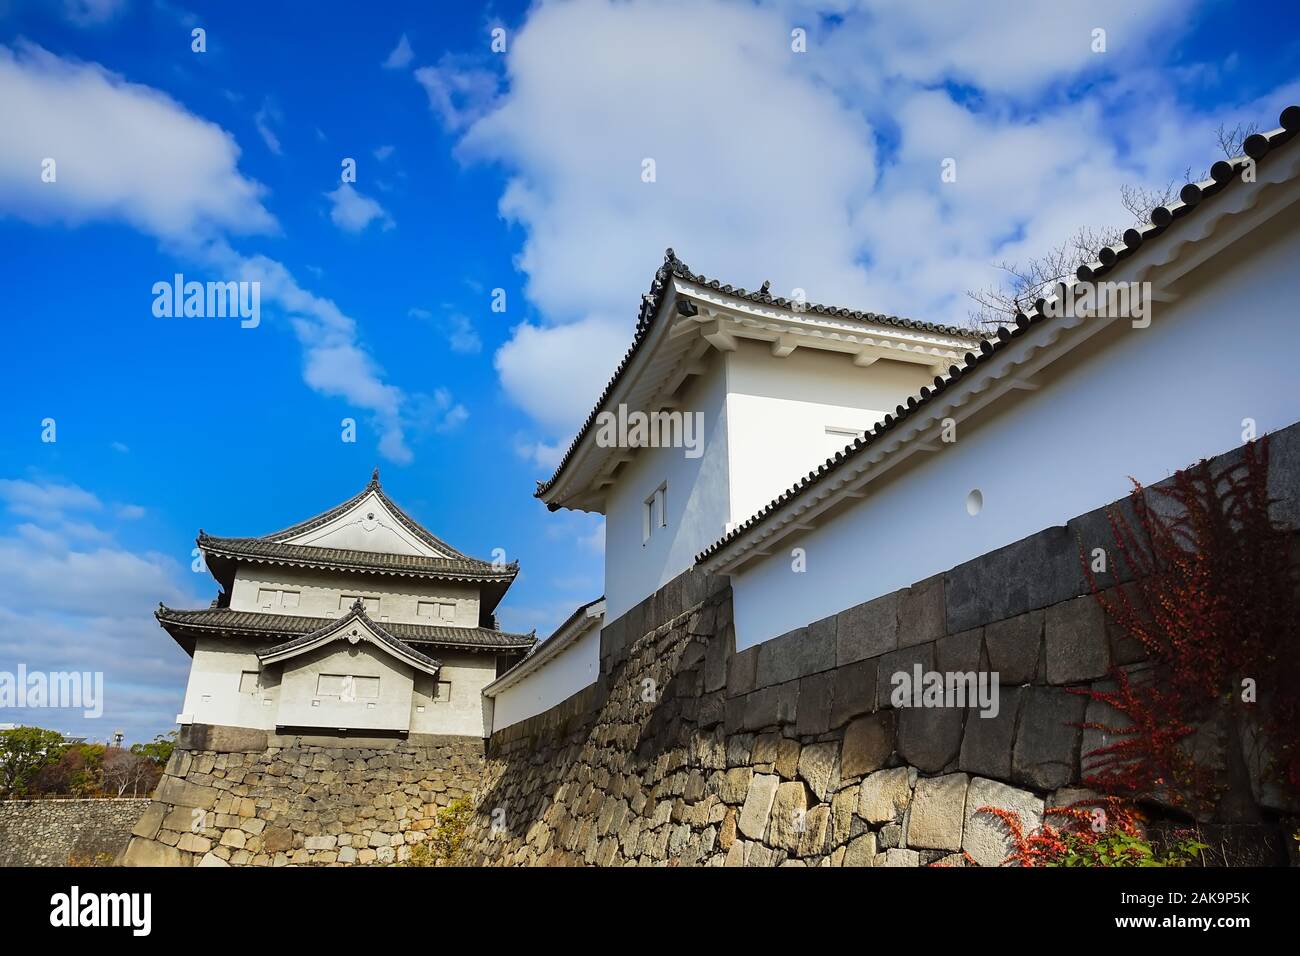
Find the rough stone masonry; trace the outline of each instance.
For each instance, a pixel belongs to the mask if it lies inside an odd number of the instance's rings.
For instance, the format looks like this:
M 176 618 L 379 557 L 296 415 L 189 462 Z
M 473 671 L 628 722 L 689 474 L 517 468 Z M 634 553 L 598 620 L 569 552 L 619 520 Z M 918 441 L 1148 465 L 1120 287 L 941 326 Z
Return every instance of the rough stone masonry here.
M 600 678 L 558 707 L 493 735 L 467 862 L 498 865 L 921 866 L 1001 865 L 1012 847 L 1005 825 L 981 807 L 1014 810 L 1028 833 L 1043 821 L 1045 808 L 1069 805 L 1090 795 L 1079 787 L 1082 757 L 1107 741 L 1087 723 L 1115 724 L 1120 715 L 1070 689 L 1105 687 L 1110 666 L 1143 667 L 1143 651 L 1108 621 L 1083 576 L 1080 544 L 1112 545 L 1105 511 L 1100 509 L 894 593 L 867 602 L 736 654 L 729 588 L 690 571 L 602 630 Z M 1249 768 L 1248 814 L 1197 821 L 1208 863 L 1285 863 L 1300 807 L 1269 785 L 1258 762 Z M 999 715 L 981 719 L 976 708 L 892 708 L 890 676 L 919 664 L 926 671 L 996 670 L 1001 684 Z M 1272 436 L 1270 484 L 1277 519 L 1300 529 L 1300 425 Z M 1196 740 L 1211 762 L 1224 750 L 1216 728 L 1205 727 Z M 1157 816 L 1154 831 L 1187 823 Z M 1102 586 L 1123 587 L 1127 582 L 1112 576 Z
M 1080 799 L 1081 757 L 1104 742 L 1101 733 L 1081 725 L 1117 717 L 1070 688 L 1104 688 L 1110 666 L 1142 667 L 1142 651 L 1106 620 L 1080 568 L 1079 544 L 1111 544 L 1109 524 L 1101 509 L 904 588 L 736 654 L 730 590 L 723 582 L 687 572 L 602 629 L 599 680 L 550 710 L 495 734 L 489 742 L 464 737 L 342 741 L 215 727 L 188 727 L 123 859 L 129 865 L 380 865 L 401 863 L 432 828 L 439 808 L 472 790 L 476 809 L 462 862 L 484 865 L 896 866 L 1002 864 L 1011 846 L 1003 824 L 979 808 L 992 805 L 1015 811 L 1028 830 L 1042 822 L 1044 810 Z M 1300 809 L 1271 786 L 1257 764 L 1249 768 L 1248 814 L 1198 822 L 1211 862 L 1281 864 Z M 918 664 L 926 671 L 996 670 L 1000 679 L 998 716 L 981 719 L 976 708 L 893 708 L 889 678 Z M 1300 529 L 1300 425 L 1272 436 L 1270 482 L 1278 520 Z M 1197 739 L 1210 758 L 1223 749 L 1208 728 Z

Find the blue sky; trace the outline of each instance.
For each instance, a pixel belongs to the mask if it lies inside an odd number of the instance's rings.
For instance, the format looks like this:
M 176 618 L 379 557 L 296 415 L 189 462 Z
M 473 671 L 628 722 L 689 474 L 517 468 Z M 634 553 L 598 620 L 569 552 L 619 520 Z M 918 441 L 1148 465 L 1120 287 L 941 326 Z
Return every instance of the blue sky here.
M 386 490 L 436 533 L 476 556 L 501 548 L 524 569 L 502 608 L 503 626 L 544 633 L 602 589 L 600 519 L 546 511 L 530 494 L 551 469 L 629 340 L 638 300 L 668 244 L 696 269 L 743 286 L 806 287 L 811 298 L 945 322 L 966 317 L 965 290 L 996 282 L 995 262 L 1034 256 L 1081 226 L 1128 225 L 1119 186 L 1157 186 L 1216 159 L 1215 127 L 1253 121 L 1271 128 L 1282 106 L 1300 100 L 1300 41 L 1294 4 L 1173 3 L 755 3 L 580 0 L 536 5 L 164 3 L 145 0 L 0 1 L 0 239 L 7 357 L 0 417 L 0 669 L 104 670 L 107 713 L 92 723 L 71 710 L 0 714 L 103 738 L 119 727 L 135 740 L 169 729 L 181 702 L 188 660 L 150 617 L 156 602 L 204 607 L 216 586 L 189 567 L 195 532 L 261 535 L 353 495 L 380 465 Z M 155 318 L 151 287 L 178 272 L 193 280 L 262 279 L 262 323 L 252 330 L 225 319 Z M 957 159 L 958 183 L 940 184 L 939 162 Z M 339 182 L 343 159 L 356 159 L 356 183 Z M 45 157 L 57 159 L 57 182 L 40 182 Z M 807 53 L 791 51 L 793 28 L 807 30 Z M 339 438 L 346 417 L 359 423 L 356 443 Z M 193 28 L 206 30 L 206 52 L 191 50 Z M 506 311 L 491 311 L 492 289 L 505 290 Z M 656 182 L 641 179 L 644 158 L 656 159 Z M 55 419 L 57 441 L 41 441 L 45 418 Z M 491 50 L 492 30 L 505 30 L 506 51 Z

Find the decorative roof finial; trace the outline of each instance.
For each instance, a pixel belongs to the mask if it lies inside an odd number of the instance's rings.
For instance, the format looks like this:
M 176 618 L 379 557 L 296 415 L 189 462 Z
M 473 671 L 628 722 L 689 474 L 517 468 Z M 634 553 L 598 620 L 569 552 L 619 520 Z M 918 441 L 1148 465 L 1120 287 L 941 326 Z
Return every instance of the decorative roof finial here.
M 761 286 L 760 290 L 760 294 L 765 295 L 769 294 L 771 284 L 769 280 L 764 280 Z
M 359 596 L 355 601 L 350 610 L 354 613 L 365 614 L 365 607 L 363 601 Z
M 377 465 L 373 470 L 370 482 L 373 485 L 377 486 L 380 484 L 379 469 Z
M 672 247 L 667 247 L 665 251 L 665 263 L 671 263 L 676 261 L 676 256 Z

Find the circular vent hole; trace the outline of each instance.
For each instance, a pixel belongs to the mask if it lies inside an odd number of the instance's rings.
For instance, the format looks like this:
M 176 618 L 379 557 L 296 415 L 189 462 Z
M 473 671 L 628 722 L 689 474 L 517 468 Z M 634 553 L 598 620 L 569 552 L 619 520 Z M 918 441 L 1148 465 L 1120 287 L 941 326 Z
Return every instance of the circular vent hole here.
M 982 509 L 983 505 L 983 495 L 979 489 L 973 489 L 968 495 L 966 501 L 966 509 L 969 515 L 974 516 L 978 515 Z

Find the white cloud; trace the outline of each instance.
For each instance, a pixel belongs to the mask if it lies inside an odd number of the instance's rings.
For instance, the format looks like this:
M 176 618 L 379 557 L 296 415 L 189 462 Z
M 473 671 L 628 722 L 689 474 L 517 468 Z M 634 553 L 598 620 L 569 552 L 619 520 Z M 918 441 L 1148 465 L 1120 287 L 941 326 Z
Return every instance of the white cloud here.
M 418 68 L 414 72 L 414 77 L 425 90 L 430 108 L 439 119 L 445 129 L 455 132 L 463 129 L 487 113 L 498 96 L 500 78 L 496 72 L 476 66 L 471 59 L 448 54 L 441 59 L 438 65 Z
M 569 439 L 630 342 L 637 306 L 666 245 L 701 272 L 750 288 L 769 278 L 777 294 L 802 287 L 810 299 L 944 322 L 964 322 L 972 305 L 963 294 L 997 280 L 996 261 L 1039 255 L 1081 226 L 1128 225 L 1118 192 L 1122 183 L 1163 184 L 1189 161 L 1213 161 L 1213 123 L 1180 103 L 1181 87 L 1146 58 L 1183 28 L 1171 0 L 1142 5 L 1113 0 L 1092 4 L 874 2 L 836 4 L 835 17 L 823 17 L 808 4 L 735 5 L 721 2 L 578 0 L 534 7 L 513 37 L 503 79 L 486 107 L 470 110 L 456 93 L 490 88 L 478 64 L 448 60 L 421 80 L 442 123 L 455 130 L 469 111 L 488 110 L 466 128 L 457 150 L 462 161 L 497 163 L 508 177 L 498 208 L 525 235 L 516 260 L 539 316 L 519 324 L 494 358 L 502 387 L 545 431 L 538 445 Z M 809 23 L 809 52 L 791 53 L 790 29 Z M 958 182 L 941 184 L 939 163 L 949 156 L 958 161 Z M 1107 53 L 1092 53 L 1093 26 L 1106 27 Z M 1090 83 L 1085 97 L 1058 95 L 1082 76 Z M 655 160 L 655 183 L 641 181 L 645 159 Z M 975 89 L 952 92 L 949 80 Z
M 362 231 L 372 222 L 379 221 L 384 229 L 392 228 L 394 222 L 378 201 L 359 193 L 350 183 L 343 183 L 336 189 L 325 194 L 331 201 L 330 215 L 333 223 L 345 231 L 355 233 Z
M 629 324 L 591 316 L 567 324 L 545 327 L 523 322 L 513 330 L 512 337 L 495 353 L 494 364 L 503 386 L 513 400 L 540 423 L 558 434 L 571 431 L 582 421 L 612 374 L 619 358 L 629 345 L 631 335 Z
M 417 318 L 435 325 L 446 338 L 452 351 L 459 354 L 478 354 L 482 348 L 482 342 L 472 321 L 465 315 L 448 307 L 437 317 L 427 309 L 414 307 L 407 311 L 411 317 Z
M 10 513 L 24 517 L 45 520 L 62 520 L 68 511 L 81 512 L 96 512 L 102 510 L 103 505 L 98 496 L 78 486 L 55 483 L 44 484 L 22 479 L 0 479 L 0 499 Z
M 22 42 L 14 49 L 0 45 L 0 129 L 0 212 L 34 222 L 122 221 L 157 239 L 173 254 L 225 277 L 261 281 L 262 304 L 285 311 L 303 349 L 303 377 L 308 386 L 325 395 L 342 398 L 371 414 L 383 456 L 400 463 L 412 460 L 405 436 L 407 394 L 385 380 L 379 363 L 364 349 L 355 321 L 333 302 L 306 291 L 283 264 L 264 256 L 238 253 L 227 237 L 277 231 L 277 222 L 262 204 L 263 187 L 242 175 L 237 168 L 240 151 L 232 136 L 155 90 L 131 83 L 97 65 L 62 59 L 40 48 Z M 348 188 L 335 197 L 334 218 L 343 228 L 362 228 L 377 217 L 390 226 L 391 218 L 371 200 Z M 57 159 L 57 181 L 41 182 L 42 157 Z
M 373 151 L 373 155 L 380 161 L 385 161 L 394 154 L 396 147 L 392 145 L 382 145 Z
M 282 116 L 279 110 L 269 98 L 264 100 L 261 107 L 254 116 L 255 128 L 272 154 L 280 156 L 283 152 L 279 139 L 271 125 L 281 123 Z
M 19 42 L 15 48 L 0 45 L 0 123 L 0 211 L 31 222 L 63 222 L 75 224 L 93 220 L 121 219 L 150 235 L 177 241 L 223 233 L 243 235 L 276 231 L 276 221 L 261 203 L 265 188 L 237 171 L 240 151 L 233 138 L 218 126 L 195 116 L 158 90 L 131 83 L 97 65 L 62 59 L 35 45 Z M 56 181 L 42 182 L 43 161 L 53 159 Z
M 406 69 L 414 59 L 414 54 L 407 35 L 403 32 L 397 44 L 382 63 L 383 68 L 394 70 Z

